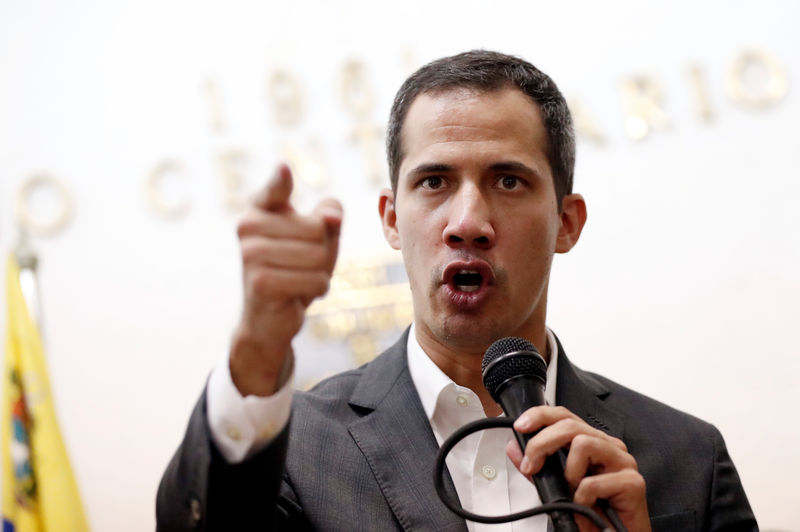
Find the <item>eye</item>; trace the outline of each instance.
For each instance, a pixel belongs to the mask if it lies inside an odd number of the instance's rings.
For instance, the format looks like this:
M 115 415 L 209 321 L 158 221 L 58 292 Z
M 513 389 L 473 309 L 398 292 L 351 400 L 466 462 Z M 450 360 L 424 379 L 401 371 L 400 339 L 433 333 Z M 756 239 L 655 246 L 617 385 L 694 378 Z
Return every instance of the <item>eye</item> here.
M 444 179 L 439 176 L 430 176 L 421 180 L 420 185 L 424 188 L 431 189 L 435 190 L 441 188 L 444 184 Z
M 497 182 L 499 187 L 505 190 L 513 190 L 520 187 L 522 185 L 522 181 L 518 177 L 509 175 L 504 175 L 499 178 Z

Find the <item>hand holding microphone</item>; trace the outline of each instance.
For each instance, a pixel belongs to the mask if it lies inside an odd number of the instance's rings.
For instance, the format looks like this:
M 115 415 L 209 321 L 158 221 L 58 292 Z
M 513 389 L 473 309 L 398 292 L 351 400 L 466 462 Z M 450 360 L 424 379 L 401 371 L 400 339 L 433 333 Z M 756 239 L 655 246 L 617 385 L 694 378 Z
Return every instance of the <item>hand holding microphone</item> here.
M 638 472 L 636 461 L 628 452 L 624 442 L 590 426 L 566 408 L 545 406 L 544 389 L 546 378 L 546 364 L 531 343 L 521 338 L 502 338 L 489 347 L 483 361 L 483 379 L 488 391 L 509 417 L 517 419 L 514 425 L 516 440 L 508 443 L 507 454 L 516 467 L 528 478 L 532 475 L 543 503 L 570 501 L 590 507 L 596 507 L 598 500 L 603 499 L 613 508 L 626 528 L 631 531 L 650 531 L 650 524 L 647 509 L 644 479 Z M 556 530 L 575 530 L 576 522 L 582 532 L 596 529 L 584 516 L 576 515 L 573 522 L 569 513 L 556 512 L 550 514 Z M 568 449 L 566 464 L 562 467 L 558 454 L 561 449 Z

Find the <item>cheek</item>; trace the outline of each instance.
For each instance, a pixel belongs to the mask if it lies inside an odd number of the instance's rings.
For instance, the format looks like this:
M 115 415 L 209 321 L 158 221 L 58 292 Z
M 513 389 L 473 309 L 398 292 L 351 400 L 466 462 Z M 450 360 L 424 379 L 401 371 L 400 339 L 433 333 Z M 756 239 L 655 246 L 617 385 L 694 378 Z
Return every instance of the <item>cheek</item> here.
M 404 250 L 408 250 L 415 255 L 417 254 L 424 255 L 426 250 L 432 251 L 439 241 L 441 230 L 435 216 L 431 213 L 408 211 L 398 225 L 399 237 L 402 243 Z
M 549 219 L 541 218 L 523 226 L 515 238 L 511 247 L 511 268 L 524 269 L 537 265 L 548 264 L 555 252 L 558 234 L 558 227 Z

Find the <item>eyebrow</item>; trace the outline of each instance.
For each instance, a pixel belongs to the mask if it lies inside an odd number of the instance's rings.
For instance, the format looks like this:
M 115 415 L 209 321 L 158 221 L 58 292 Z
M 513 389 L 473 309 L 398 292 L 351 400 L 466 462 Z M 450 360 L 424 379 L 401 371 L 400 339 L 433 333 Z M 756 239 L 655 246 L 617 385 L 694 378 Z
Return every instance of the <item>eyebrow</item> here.
M 520 162 L 514 161 L 503 161 L 490 165 L 490 169 L 497 172 L 510 172 L 526 174 L 538 175 L 538 172 L 532 168 Z
M 411 170 L 408 174 L 410 177 L 414 177 L 434 173 L 446 173 L 451 171 L 455 168 L 451 165 L 440 163 L 424 163 Z
M 490 165 L 489 169 L 495 172 L 512 172 L 538 176 L 539 174 L 536 170 L 518 161 L 501 161 Z M 435 173 L 447 173 L 453 171 L 455 167 L 451 165 L 442 163 L 423 163 L 410 171 L 408 175 L 412 177 Z

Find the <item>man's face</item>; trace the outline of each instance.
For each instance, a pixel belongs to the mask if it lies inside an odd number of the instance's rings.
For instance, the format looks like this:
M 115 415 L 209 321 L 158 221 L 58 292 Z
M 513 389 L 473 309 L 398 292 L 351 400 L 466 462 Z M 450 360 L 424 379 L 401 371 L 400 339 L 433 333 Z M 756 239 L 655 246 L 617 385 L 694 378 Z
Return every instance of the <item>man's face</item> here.
M 511 88 L 488 92 L 461 89 L 418 96 L 410 107 L 402 131 L 403 158 L 400 165 L 395 196 L 388 189 L 382 193 L 380 207 L 386 238 L 395 249 L 401 250 L 411 286 L 418 335 L 455 349 L 482 353 L 495 339 L 510 335 L 536 339 L 543 337 L 549 275 L 554 252 L 567 252 L 576 241 L 586 216 L 581 197 L 576 195 L 565 197 L 564 211 L 559 213 L 547 151 L 548 141 L 538 106 L 519 90 Z M 575 202 L 579 202 L 579 218 L 575 218 Z

